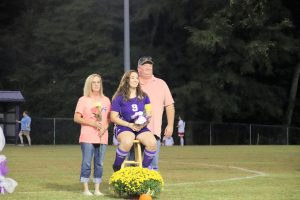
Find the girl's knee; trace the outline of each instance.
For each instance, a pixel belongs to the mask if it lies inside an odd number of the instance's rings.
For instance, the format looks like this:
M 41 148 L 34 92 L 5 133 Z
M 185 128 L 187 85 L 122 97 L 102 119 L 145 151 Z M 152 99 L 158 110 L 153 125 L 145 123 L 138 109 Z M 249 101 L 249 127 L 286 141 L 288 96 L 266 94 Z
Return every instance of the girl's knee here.
M 149 142 L 147 146 L 148 146 L 148 149 L 152 151 L 156 151 L 157 149 L 157 147 L 156 140 L 152 140 L 154 141 Z
M 132 146 L 133 145 L 133 141 L 129 140 L 122 140 L 119 145 L 123 147 L 125 151 L 126 150 L 130 150 L 130 149 Z

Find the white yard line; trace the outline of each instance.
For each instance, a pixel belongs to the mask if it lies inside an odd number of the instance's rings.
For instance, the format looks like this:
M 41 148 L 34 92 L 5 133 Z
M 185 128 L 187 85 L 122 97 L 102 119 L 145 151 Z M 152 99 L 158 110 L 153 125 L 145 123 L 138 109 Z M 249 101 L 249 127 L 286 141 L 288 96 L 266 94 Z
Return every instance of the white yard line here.
M 183 164 L 196 165 L 213 167 L 217 168 L 221 168 L 226 169 L 226 168 L 233 169 L 249 173 L 254 174 L 252 175 L 246 176 L 242 176 L 229 178 L 223 179 L 207 180 L 203 181 L 187 182 L 173 183 L 165 184 L 166 187 L 171 186 L 176 186 L 189 185 L 205 183 L 211 183 L 224 182 L 242 180 L 247 179 L 258 178 L 256 177 L 266 176 L 266 173 L 255 170 L 233 166 L 228 166 L 212 164 L 202 163 L 194 163 L 178 162 L 174 162 L 178 164 Z
M 240 167 L 232 166 L 219 165 L 215 164 L 201 163 L 196 163 L 176 162 L 172 162 L 175 164 L 186 164 L 190 165 L 203 166 L 219 168 L 226 169 L 232 169 L 249 173 L 253 174 L 252 175 L 246 176 L 233 177 L 231 178 L 221 179 L 207 180 L 191 182 L 169 183 L 165 183 L 165 187 L 180 186 L 187 185 L 191 185 L 207 183 L 212 183 L 225 182 L 242 180 L 246 179 L 250 179 L 259 177 L 266 176 L 267 174 L 263 172 Z M 21 193 L 28 193 L 26 194 L 35 193 L 40 193 L 40 192 L 44 193 L 59 192 L 66 193 L 71 192 L 69 193 L 74 193 L 74 191 L 59 191 L 55 190 L 57 191 L 40 191 L 20 192 L 17 193 Z
M 43 193 L 70 193 L 74 194 L 74 192 L 79 194 L 81 193 L 77 191 L 75 192 L 76 191 L 61 190 L 42 190 L 38 191 L 22 191 L 24 192 L 20 191 L 19 193 L 19 191 L 16 193 L 28 194 Z

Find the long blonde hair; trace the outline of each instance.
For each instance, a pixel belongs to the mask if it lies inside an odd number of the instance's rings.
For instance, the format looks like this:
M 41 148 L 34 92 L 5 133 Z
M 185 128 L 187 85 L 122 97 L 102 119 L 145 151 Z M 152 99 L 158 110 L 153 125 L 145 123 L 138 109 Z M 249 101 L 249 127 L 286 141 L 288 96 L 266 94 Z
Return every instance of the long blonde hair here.
M 113 96 L 112 100 L 113 99 L 115 98 L 119 95 L 123 95 L 123 99 L 126 101 L 128 101 L 130 98 L 130 83 L 129 85 L 130 77 L 131 73 L 136 73 L 138 76 L 138 72 L 135 70 L 130 70 L 126 72 L 125 71 L 124 75 L 123 75 L 117 90 Z M 142 91 L 140 84 L 140 81 L 136 89 L 136 94 L 138 99 L 142 100 L 147 95 L 146 93 Z
M 98 74 L 92 74 L 90 75 L 86 78 L 83 90 L 83 95 L 89 97 L 91 96 L 92 90 L 92 81 L 94 77 L 99 77 L 100 81 L 100 90 L 99 92 L 100 96 L 104 96 L 103 92 L 103 88 L 102 79 L 100 75 Z

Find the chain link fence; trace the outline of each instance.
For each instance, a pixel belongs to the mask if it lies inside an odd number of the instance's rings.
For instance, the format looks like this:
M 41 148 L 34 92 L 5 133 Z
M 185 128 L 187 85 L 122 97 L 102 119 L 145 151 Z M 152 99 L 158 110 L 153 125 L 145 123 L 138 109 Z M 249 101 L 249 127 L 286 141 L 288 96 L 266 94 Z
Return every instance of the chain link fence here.
M 300 145 L 300 128 L 275 125 L 246 124 L 236 123 L 215 123 L 191 121 L 186 122 L 185 144 L 188 145 Z M 31 136 L 33 144 L 78 144 L 80 132 L 80 125 L 74 123 L 73 118 L 32 118 L 32 127 Z M 110 125 L 109 134 L 109 144 L 112 144 L 113 127 Z M 179 143 L 179 138 L 177 135 L 177 130 L 174 128 L 174 135 L 175 145 Z
M 234 123 L 213 123 L 193 122 L 191 121 L 186 123 L 186 144 L 209 145 L 266 145 L 270 144 L 279 145 L 295 145 L 300 144 L 300 128 L 294 127 L 290 127 L 275 125 L 248 124 Z

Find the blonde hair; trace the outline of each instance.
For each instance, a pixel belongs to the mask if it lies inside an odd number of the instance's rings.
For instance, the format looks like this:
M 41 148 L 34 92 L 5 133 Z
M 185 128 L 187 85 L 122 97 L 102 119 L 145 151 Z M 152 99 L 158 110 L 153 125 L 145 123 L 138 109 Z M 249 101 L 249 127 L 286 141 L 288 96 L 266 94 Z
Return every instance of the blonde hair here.
M 99 77 L 100 81 L 100 92 L 99 90 L 100 96 L 104 96 L 103 94 L 103 90 L 102 79 L 100 75 L 98 74 L 92 74 L 90 75 L 86 78 L 83 90 L 83 95 L 89 97 L 90 97 L 92 92 L 92 82 L 94 77 Z
M 127 101 L 129 100 L 130 96 L 130 84 L 129 86 L 130 77 L 131 73 L 136 73 L 138 76 L 138 72 L 135 70 L 130 70 L 126 72 L 125 72 L 121 80 L 117 90 L 113 96 L 112 100 L 113 99 L 119 95 L 123 95 L 123 99 Z M 136 89 L 137 90 L 136 93 L 138 99 L 142 100 L 147 94 L 141 90 L 140 81 Z

